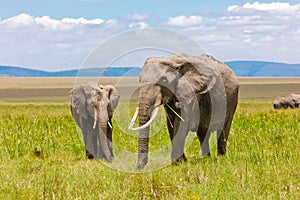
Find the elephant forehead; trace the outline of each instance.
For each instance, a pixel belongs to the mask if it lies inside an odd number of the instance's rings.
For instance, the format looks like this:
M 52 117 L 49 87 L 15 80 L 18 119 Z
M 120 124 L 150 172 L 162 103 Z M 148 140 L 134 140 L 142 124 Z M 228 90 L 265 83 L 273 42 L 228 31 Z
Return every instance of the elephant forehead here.
M 146 65 L 145 64 L 140 75 L 140 78 L 141 82 L 157 82 L 160 78 L 162 75 L 166 74 L 168 67 L 164 65 L 162 65 L 158 63 L 150 63 Z
M 95 91 L 95 99 L 98 101 L 108 101 L 108 96 L 109 94 L 107 93 L 109 92 L 104 89 L 98 89 L 96 93 Z
M 282 100 L 282 98 L 280 97 L 276 97 L 273 102 L 276 103 L 280 103 Z
M 149 56 L 145 62 L 145 65 L 150 64 L 156 64 L 160 62 L 163 58 L 162 57 L 152 56 L 150 58 Z

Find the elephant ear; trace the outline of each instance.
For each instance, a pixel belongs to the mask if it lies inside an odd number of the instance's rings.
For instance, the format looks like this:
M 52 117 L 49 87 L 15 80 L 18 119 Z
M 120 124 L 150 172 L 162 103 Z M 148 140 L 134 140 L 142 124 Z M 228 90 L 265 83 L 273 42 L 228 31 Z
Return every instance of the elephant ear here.
M 118 92 L 116 88 L 113 86 L 111 85 L 107 85 L 102 87 L 107 91 L 109 100 L 110 100 L 109 107 L 109 115 L 112 116 L 115 108 L 117 107 L 120 97 Z
M 176 96 L 181 103 L 185 104 L 189 104 L 195 98 L 197 94 L 204 94 L 209 92 L 214 86 L 216 82 L 217 76 L 217 72 L 216 65 L 208 58 L 210 57 L 205 55 L 199 56 L 190 56 L 186 54 L 174 54 L 167 58 L 171 60 L 171 65 L 178 70 L 181 75 L 178 82 L 176 89 Z
M 69 93 L 69 98 L 72 114 L 77 124 L 79 123 L 79 117 L 84 117 L 82 118 L 86 119 L 88 118 L 88 114 L 86 108 L 86 99 L 84 90 L 85 90 L 84 86 L 79 86 L 79 87 L 72 89 Z

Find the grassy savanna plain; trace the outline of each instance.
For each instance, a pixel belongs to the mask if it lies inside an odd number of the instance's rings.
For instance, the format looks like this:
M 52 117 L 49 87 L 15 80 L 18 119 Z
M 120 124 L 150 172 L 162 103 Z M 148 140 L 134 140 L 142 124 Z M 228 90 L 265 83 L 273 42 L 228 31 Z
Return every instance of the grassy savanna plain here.
M 281 110 L 272 110 L 272 101 L 274 97 L 291 93 L 300 93 L 300 78 L 239 78 L 240 84 L 239 103 L 232 127 L 228 142 L 228 150 L 226 156 L 218 157 L 216 151 L 216 145 L 212 149 L 212 157 L 202 159 L 199 144 L 194 133 L 190 133 L 188 139 L 190 144 L 186 146 L 186 153 L 188 161 L 177 166 L 167 165 L 161 168 L 155 168 L 156 163 L 170 163 L 170 157 L 168 153 L 157 159 L 150 153 L 149 162 L 145 169 L 137 173 L 128 169 L 134 168 L 136 160 L 137 144 L 137 133 L 128 131 L 127 127 L 136 105 L 136 86 L 137 78 L 126 78 L 121 80 L 117 78 L 104 78 L 100 80 L 103 85 L 112 84 L 117 86 L 122 97 L 113 121 L 114 129 L 113 138 L 116 156 L 114 163 L 110 165 L 94 160 L 86 160 L 83 143 L 69 111 L 68 92 L 74 86 L 75 78 L 0 78 L 0 199 L 300 199 L 300 110 L 295 109 Z M 159 118 L 151 128 L 150 151 L 154 152 L 170 144 L 164 117 L 163 109 L 159 109 Z M 128 154 L 118 154 L 121 148 Z M 99 81 L 95 78 L 90 81 Z M 215 143 L 212 137 L 211 144 Z

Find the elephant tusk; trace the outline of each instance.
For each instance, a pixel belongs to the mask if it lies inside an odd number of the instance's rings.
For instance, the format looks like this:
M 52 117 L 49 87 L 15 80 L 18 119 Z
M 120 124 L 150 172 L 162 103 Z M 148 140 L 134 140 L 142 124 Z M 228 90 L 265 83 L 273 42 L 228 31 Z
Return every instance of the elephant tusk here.
M 170 110 L 184 122 L 186 121 L 174 110 L 171 106 L 166 103 L 165 105 L 169 106 L 167 107 L 171 109 Z
M 134 122 L 135 122 L 138 115 L 139 107 L 137 107 L 132 119 L 129 125 L 128 129 L 132 129 L 132 128 L 134 124 Z
M 94 120 L 93 129 L 97 128 L 96 127 L 97 120 Z
M 97 128 L 96 127 L 97 119 L 97 110 L 95 108 L 94 116 L 94 120 L 93 129 Z
M 112 126 L 110 122 L 108 120 L 108 125 L 112 130 Z
M 134 130 L 135 131 L 144 129 L 148 127 L 153 122 L 156 117 L 157 116 L 159 107 L 157 106 L 153 111 L 153 113 L 151 117 L 148 122 L 143 125 L 139 127 L 133 128 L 129 126 L 130 131 L 131 130 Z

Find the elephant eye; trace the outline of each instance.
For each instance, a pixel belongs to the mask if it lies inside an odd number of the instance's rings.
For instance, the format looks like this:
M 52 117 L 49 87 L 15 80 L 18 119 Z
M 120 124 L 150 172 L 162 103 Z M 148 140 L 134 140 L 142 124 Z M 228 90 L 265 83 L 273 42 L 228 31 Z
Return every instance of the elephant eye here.
M 167 78 L 165 77 L 161 77 L 160 82 L 163 83 L 167 83 Z

